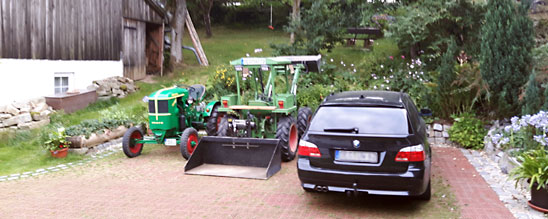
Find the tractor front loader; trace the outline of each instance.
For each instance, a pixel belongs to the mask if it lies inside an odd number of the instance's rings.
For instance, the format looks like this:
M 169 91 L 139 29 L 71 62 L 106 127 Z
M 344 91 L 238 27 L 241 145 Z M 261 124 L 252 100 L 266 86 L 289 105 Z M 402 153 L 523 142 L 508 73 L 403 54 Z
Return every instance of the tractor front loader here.
M 298 80 L 301 74 L 311 71 L 318 71 L 321 58 L 321 56 L 294 56 L 259 58 L 242 58 L 229 62 L 234 68 L 234 73 L 236 77 L 237 93 L 221 96 L 220 105 L 216 110 L 221 115 L 216 136 L 203 137 L 185 167 L 185 173 L 190 174 L 267 179 L 281 169 L 281 161 L 289 161 L 293 160 L 298 149 L 299 138 L 309 125 L 312 114 L 311 108 L 305 107 L 298 108 L 296 96 L 297 92 Z M 243 83 L 247 83 L 251 90 L 241 90 Z

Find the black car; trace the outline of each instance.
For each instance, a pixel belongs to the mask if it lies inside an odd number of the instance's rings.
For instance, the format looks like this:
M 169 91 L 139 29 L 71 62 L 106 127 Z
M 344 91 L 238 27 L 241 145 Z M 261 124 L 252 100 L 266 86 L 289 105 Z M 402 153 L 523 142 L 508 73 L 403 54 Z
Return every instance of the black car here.
M 385 91 L 350 91 L 330 95 L 321 104 L 314 116 L 308 129 L 304 134 L 299 142 L 298 163 L 298 175 L 303 188 L 307 191 L 332 192 L 345 192 L 349 195 L 363 193 L 379 195 L 412 196 L 429 201 L 431 194 L 430 180 L 431 164 L 431 149 L 428 144 L 425 123 L 411 98 L 405 93 Z M 432 113 L 425 109 L 422 113 Z

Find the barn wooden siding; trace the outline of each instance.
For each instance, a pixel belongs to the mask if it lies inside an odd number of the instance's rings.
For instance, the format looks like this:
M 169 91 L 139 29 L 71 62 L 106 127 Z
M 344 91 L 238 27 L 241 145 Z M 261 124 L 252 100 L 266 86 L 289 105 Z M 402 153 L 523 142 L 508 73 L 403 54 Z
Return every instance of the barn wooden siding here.
M 152 23 L 161 24 L 163 23 L 163 19 L 151 6 L 145 2 L 148 0 L 123 0 L 123 17 L 125 18 L 143 22 L 147 22 Z
M 120 56 L 122 37 L 122 7 L 121 0 L 0 0 L 0 58 L 37 59 L 66 60 L 120 60 Z

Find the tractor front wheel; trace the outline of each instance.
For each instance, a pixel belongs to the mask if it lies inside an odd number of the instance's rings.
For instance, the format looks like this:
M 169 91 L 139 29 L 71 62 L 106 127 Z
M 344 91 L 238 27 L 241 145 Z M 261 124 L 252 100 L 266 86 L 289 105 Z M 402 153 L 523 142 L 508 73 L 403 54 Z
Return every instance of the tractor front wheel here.
M 211 114 L 207 121 L 206 130 L 208 136 L 214 136 L 218 134 L 218 132 L 222 118 L 224 118 L 226 113 L 218 112 L 218 109 L 219 105 L 215 105 L 212 110 Z
M 131 158 L 136 157 L 140 155 L 143 147 L 143 143 L 139 143 L 135 142 L 143 139 L 143 134 L 141 130 L 137 127 L 132 127 L 124 134 L 122 144 L 123 151 L 127 157 Z
M 190 157 L 197 146 L 198 144 L 198 134 L 197 130 L 191 127 L 184 129 L 180 141 L 180 150 L 182 155 L 186 160 Z
M 276 134 L 276 138 L 280 140 L 282 160 L 286 162 L 294 159 L 298 148 L 298 131 L 297 124 L 293 116 L 286 116 L 281 118 L 278 122 L 277 130 Z
M 304 133 L 310 124 L 311 119 L 313 114 L 311 109 L 308 107 L 301 107 L 298 111 L 298 121 L 297 119 L 299 136 L 300 138 Z

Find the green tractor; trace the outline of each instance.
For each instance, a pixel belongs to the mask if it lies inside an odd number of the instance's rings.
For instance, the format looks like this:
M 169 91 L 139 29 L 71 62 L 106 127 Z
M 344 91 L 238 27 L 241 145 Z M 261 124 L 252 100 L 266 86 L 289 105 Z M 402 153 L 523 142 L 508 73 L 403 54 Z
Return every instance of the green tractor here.
M 197 130 L 205 129 L 209 135 L 216 135 L 218 124 L 221 118 L 217 110 L 220 105 L 218 101 L 211 102 L 206 105 L 203 101 L 203 97 L 205 93 L 205 86 L 201 85 L 179 85 L 158 90 L 143 99 L 148 102 L 149 116 L 149 126 L 151 135 L 146 136 L 147 131 L 145 127 L 132 127 L 124 134 L 122 144 L 124 153 L 129 157 L 132 158 L 140 155 L 144 144 L 163 144 L 167 146 L 179 146 L 182 155 L 186 160 L 190 157 L 199 142 Z
M 219 108 L 212 109 L 219 115 L 218 131 L 216 137 L 207 136 L 201 139 L 200 144 L 185 166 L 185 173 L 190 174 L 223 176 L 267 179 L 281 168 L 280 161 L 292 161 L 297 153 L 299 139 L 309 125 L 313 113 L 309 107 L 298 108 L 296 96 L 299 76 L 303 73 L 319 70 L 321 56 L 295 56 L 260 58 L 242 58 L 229 62 L 234 68 L 237 89 L 236 93 L 221 97 Z M 241 89 L 243 83 L 247 83 L 247 87 L 252 89 L 245 91 Z

